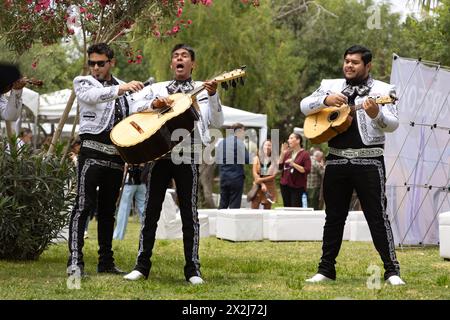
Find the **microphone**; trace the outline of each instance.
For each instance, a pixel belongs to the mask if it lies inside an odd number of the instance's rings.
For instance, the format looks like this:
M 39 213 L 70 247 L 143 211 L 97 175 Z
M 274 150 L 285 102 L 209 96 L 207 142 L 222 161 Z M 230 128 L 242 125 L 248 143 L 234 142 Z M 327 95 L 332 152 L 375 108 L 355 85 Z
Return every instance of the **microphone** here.
M 150 77 L 143 83 L 144 85 L 144 87 L 152 84 L 155 83 L 155 79 L 154 77 Z
M 155 83 L 155 79 L 154 77 L 150 77 L 143 83 L 144 87 L 145 87 L 154 83 Z M 125 96 L 129 96 L 134 93 L 136 92 L 127 91 L 124 95 Z

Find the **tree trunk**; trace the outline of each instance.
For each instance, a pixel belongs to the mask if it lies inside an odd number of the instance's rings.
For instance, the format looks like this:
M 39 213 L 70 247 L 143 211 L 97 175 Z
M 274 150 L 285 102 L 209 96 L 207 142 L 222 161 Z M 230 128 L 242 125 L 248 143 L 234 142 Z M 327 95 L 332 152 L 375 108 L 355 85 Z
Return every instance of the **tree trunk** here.
M 70 111 L 75 100 L 75 93 L 73 88 L 72 91 L 68 101 L 66 105 L 66 107 L 62 115 L 58 124 L 58 126 L 52 138 L 52 140 L 47 153 L 47 157 L 53 154 L 55 149 L 55 145 L 56 143 L 59 139 L 61 135 L 63 128 L 68 117 Z

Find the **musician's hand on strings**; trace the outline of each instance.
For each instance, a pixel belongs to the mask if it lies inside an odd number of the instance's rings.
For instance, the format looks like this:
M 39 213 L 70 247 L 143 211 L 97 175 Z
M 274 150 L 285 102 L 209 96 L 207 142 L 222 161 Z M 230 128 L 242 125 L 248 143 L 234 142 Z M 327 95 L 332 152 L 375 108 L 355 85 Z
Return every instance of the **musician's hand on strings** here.
M 212 96 L 216 94 L 218 84 L 217 81 L 213 80 L 209 80 L 211 81 L 206 81 L 203 83 L 207 91 L 209 96 Z
M 379 107 L 375 100 L 370 98 L 367 98 L 363 103 L 363 107 L 368 116 L 373 119 L 378 115 L 379 111 Z
M 133 92 L 133 93 L 143 89 L 144 88 L 144 84 L 142 82 L 133 80 L 133 81 L 119 85 L 119 95 L 122 95 L 129 91 Z
M 163 108 L 169 106 L 173 103 L 173 100 L 167 97 L 161 97 L 154 99 L 151 106 L 154 109 L 158 109 Z
M 324 104 L 327 106 L 340 106 L 343 104 L 347 104 L 348 100 L 348 98 L 344 95 L 340 93 L 334 93 L 336 94 L 331 94 L 326 97 L 324 101 Z

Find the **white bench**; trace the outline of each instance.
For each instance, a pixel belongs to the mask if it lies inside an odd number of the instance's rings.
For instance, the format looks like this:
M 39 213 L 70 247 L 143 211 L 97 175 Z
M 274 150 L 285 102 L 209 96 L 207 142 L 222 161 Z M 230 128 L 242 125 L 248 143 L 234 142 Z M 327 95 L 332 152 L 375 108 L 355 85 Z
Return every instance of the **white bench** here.
M 156 233 L 156 239 L 183 239 L 182 227 L 182 223 L 181 216 L 178 214 L 176 218 L 170 221 L 164 222 L 161 218 L 158 222 L 158 225 Z M 200 238 L 208 237 L 210 236 L 209 231 L 209 221 L 207 215 L 200 214 L 198 215 L 200 227 Z
M 268 217 L 268 238 L 272 241 L 321 241 L 323 234 L 323 227 L 325 223 L 325 215 L 324 211 L 290 211 L 274 210 Z
M 222 209 L 218 211 L 216 221 L 216 237 L 222 239 L 234 241 L 256 241 L 263 240 L 263 215 L 260 210 L 244 209 Z
M 362 211 L 350 211 L 346 223 L 346 227 L 348 224 L 349 240 L 352 241 L 372 241 L 372 237 L 366 220 L 364 215 Z
M 206 215 L 208 216 L 209 228 L 209 235 L 212 236 L 216 236 L 216 224 L 218 209 L 198 209 L 198 213 L 202 215 Z
M 273 209 L 275 210 L 290 211 L 314 211 L 314 208 L 304 207 L 277 207 Z
M 164 201 L 162 205 L 161 213 L 157 228 L 156 235 L 156 239 L 183 239 L 182 228 L 182 222 L 179 209 L 175 202 L 174 197 L 173 199 L 174 190 L 168 189 L 166 192 Z M 200 237 L 209 237 L 209 226 L 208 215 L 198 215 L 200 227 Z
M 440 256 L 445 259 L 450 259 L 450 210 L 449 212 L 445 212 L 440 214 L 439 217 L 439 234 L 440 252 Z

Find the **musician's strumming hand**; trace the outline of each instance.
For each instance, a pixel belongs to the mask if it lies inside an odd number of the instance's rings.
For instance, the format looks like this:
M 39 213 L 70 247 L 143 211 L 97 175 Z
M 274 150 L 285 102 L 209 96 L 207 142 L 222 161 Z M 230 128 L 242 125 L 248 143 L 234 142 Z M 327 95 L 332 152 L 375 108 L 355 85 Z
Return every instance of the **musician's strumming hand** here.
M 212 96 L 216 94 L 218 84 L 217 81 L 213 80 L 209 80 L 211 81 L 206 81 L 203 83 L 207 91 L 209 96 Z
M 154 99 L 151 106 L 154 109 L 158 109 L 163 108 L 169 106 L 175 101 L 167 97 L 160 97 L 155 99 Z
M 348 98 L 344 95 L 340 93 L 334 93 L 336 94 L 331 94 L 326 97 L 324 101 L 324 104 L 327 106 L 340 106 L 343 104 L 347 104 L 348 102 Z
M 130 91 L 132 92 L 136 92 L 143 89 L 144 88 L 144 84 L 142 82 L 133 80 L 133 81 L 119 85 L 119 93 L 117 94 L 121 95 L 125 94 L 125 93 Z
M 379 107 L 375 100 L 370 98 L 367 98 L 363 103 L 363 107 L 368 116 L 373 119 L 378 115 L 379 111 Z

